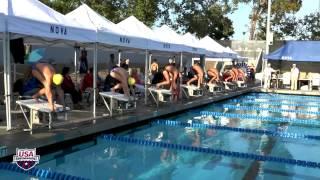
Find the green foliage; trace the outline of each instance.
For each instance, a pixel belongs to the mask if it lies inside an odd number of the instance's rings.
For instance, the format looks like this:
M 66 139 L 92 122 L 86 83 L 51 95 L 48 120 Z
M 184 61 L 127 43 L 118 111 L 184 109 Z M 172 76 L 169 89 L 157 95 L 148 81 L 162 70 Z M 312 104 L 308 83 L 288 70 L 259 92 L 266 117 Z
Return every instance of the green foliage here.
M 128 6 L 126 10 L 127 10 L 127 14 L 128 16 L 133 15 L 138 19 L 146 24 L 146 25 L 151 27 L 153 25 L 157 18 L 160 12 L 160 10 L 158 7 L 160 0 L 128 0 Z
M 194 33 L 201 38 L 207 35 L 215 39 L 228 39 L 234 32 L 232 22 L 226 15 L 231 9 L 229 5 L 224 2 L 222 3 L 215 0 L 205 0 L 207 1 L 199 0 L 182 0 L 182 2 L 177 4 L 175 8 L 175 12 L 177 13 L 177 23 L 180 25 L 178 26 L 173 25 L 174 28 L 182 32 L 187 32 Z
M 253 40 L 254 39 L 264 39 L 265 37 L 265 26 L 266 22 L 267 6 L 268 0 L 234 0 L 232 1 L 236 4 L 241 3 L 251 4 L 252 6 L 252 11 L 249 17 L 251 21 L 250 24 L 250 32 L 249 39 Z M 276 26 L 282 22 L 284 22 L 288 17 L 296 12 L 301 8 L 302 4 L 302 0 L 272 0 L 271 13 L 272 14 L 271 19 L 271 26 L 272 30 L 274 28 L 272 26 L 276 25 Z M 279 31 L 276 31 L 276 36 L 282 37 L 284 33 L 279 33 Z
M 111 21 L 117 23 L 126 18 L 133 15 L 150 27 L 154 25 L 156 21 L 161 24 L 166 24 L 182 32 L 188 32 L 195 33 L 199 38 L 208 35 L 216 39 L 228 39 L 234 32 L 231 20 L 225 15 L 235 9 L 237 9 L 227 0 L 184 0 L 180 1 L 172 0 L 40 0 L 44 3 L 63 14 L 66 14 L 81 5 L 81 2 L 88 4 L 92 8 L 100 14 L 104 16 Z
M 303 18 L 299 20 L 298 19 L 297 33 L 296 38 L 300 39 L 301 40 L 320 40 L 320 14 L 319 12 L 317 13 L 313 13 L 309 15 L 307 15 Z
M 136 16 L 140 20 L 149 26 L 152 26 L 160 13 L 159 11 L 158 5 L 160 2 L 160 0 L 81 0 L 83 1 L 77 0 L 40 0 L 44 3 L 63 14 L 66 14 L 81 5 L 81 2 L 88 4 L 90 7 L 100 14 L 104 16 L 111 21 L 117 23 L 126 18 L 132 15 Z

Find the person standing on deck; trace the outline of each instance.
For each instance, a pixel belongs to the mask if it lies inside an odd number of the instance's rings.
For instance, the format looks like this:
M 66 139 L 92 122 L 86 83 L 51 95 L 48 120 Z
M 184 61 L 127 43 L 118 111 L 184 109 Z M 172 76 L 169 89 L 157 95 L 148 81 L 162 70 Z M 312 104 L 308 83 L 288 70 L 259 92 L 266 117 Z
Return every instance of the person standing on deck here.
M 296 64 L 293 64 L 291 70 L 291 90 L 297 90 L 297 86 L 299 77 L 299 70 L 296 66 Z

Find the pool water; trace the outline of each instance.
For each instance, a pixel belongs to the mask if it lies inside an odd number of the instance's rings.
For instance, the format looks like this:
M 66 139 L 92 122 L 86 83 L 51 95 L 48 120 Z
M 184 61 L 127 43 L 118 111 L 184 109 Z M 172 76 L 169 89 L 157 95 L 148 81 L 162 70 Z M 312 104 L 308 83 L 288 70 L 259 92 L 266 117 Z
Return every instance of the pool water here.
M 205 153 L 155 147 L 116 141 L 109 141 L 99 136 L 95 141 L 84 143 L 43 156 L 40 163 L 37 167 L 71 175 L 92 179 L 320 179 L 320 169 L 273 162 L 252 160 Z M 258 93 L 250 93 L 233 99 L 190 110 L 178 115 L 163 119 L 162 121 L 169 120 L 190 123 L 208 124 L 238 128 L 261 129 L 272 131 L 280 130 L 285 133 L 297 133 L 309 135 L 320 136 L 319 126 L 317 126 L 320 117 L 316 114 L 284 112 L 281 110 L 288 109 L 318 112 L 320 107 L 316 101 L 320 101 L 320 97 L 312 97 L 312 102 L 307 100 L 311 97 Z M 261 134 L 212 129 L 201 127 L 195 128 L 180 126 L 171 126 L 164 124 L 151 122 L 147 125 L 116 134 L 118 136 L 190 146 L 216 149 L 261 155 L 278 157 L 308 161 L 320 162 L 320 140 L 290 138 Z M 290 123 L 268 122 L 252 119 L 241 119 L 243 114 L 267 117 L 284 117 L 294 119 L 304 119 L 312 123 L 299 125 Z M 200 111 L 205 111 L 238 114 L 239 118 L 218 117 L 201 115 Z M 236 108 L 224 108 L 224 105 L 230 105 L 256 107 L 254 110 L 240 110 Z M 261 108 L 275 108 L 277 112 L 261 110 Z M 0 170 L 0 180 L 4 177 Z

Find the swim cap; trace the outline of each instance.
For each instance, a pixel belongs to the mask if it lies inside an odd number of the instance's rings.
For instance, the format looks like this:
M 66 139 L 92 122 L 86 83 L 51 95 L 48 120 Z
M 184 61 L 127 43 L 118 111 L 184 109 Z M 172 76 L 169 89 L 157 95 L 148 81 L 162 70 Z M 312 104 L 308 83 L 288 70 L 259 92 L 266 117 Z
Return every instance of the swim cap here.
M 60 74 L 54 74 L 53 79 L 53 83 L 56 85 L 60 85 L 61 84 L 63 80 L 63 76 Z
M 134 86 L 136 82 L 134 78 L 130 77 L 128 79 L 128 84 L 132 86 L 133 84 Z

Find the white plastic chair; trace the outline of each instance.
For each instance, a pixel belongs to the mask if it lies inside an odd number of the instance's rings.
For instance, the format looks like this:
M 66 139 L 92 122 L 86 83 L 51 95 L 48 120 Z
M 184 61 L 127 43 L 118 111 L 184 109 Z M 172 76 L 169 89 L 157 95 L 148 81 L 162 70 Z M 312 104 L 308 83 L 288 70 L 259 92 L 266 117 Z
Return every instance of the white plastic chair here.
M 282 76 L 283 80 L 283 84 L 284 88 L 287 86 L 289 86 L 290 88 L 291 82 L 291 73 L 289 72 L 285 72 Z
M 318 87 L 318 90 L 320 90 L 319 87 L 320 89 L 320 74 L 316 73 L 312 74 L 312 78 L 311 76 L 312 81 L 311 79 L 312 87 L 314 87 L 314 86 Z

